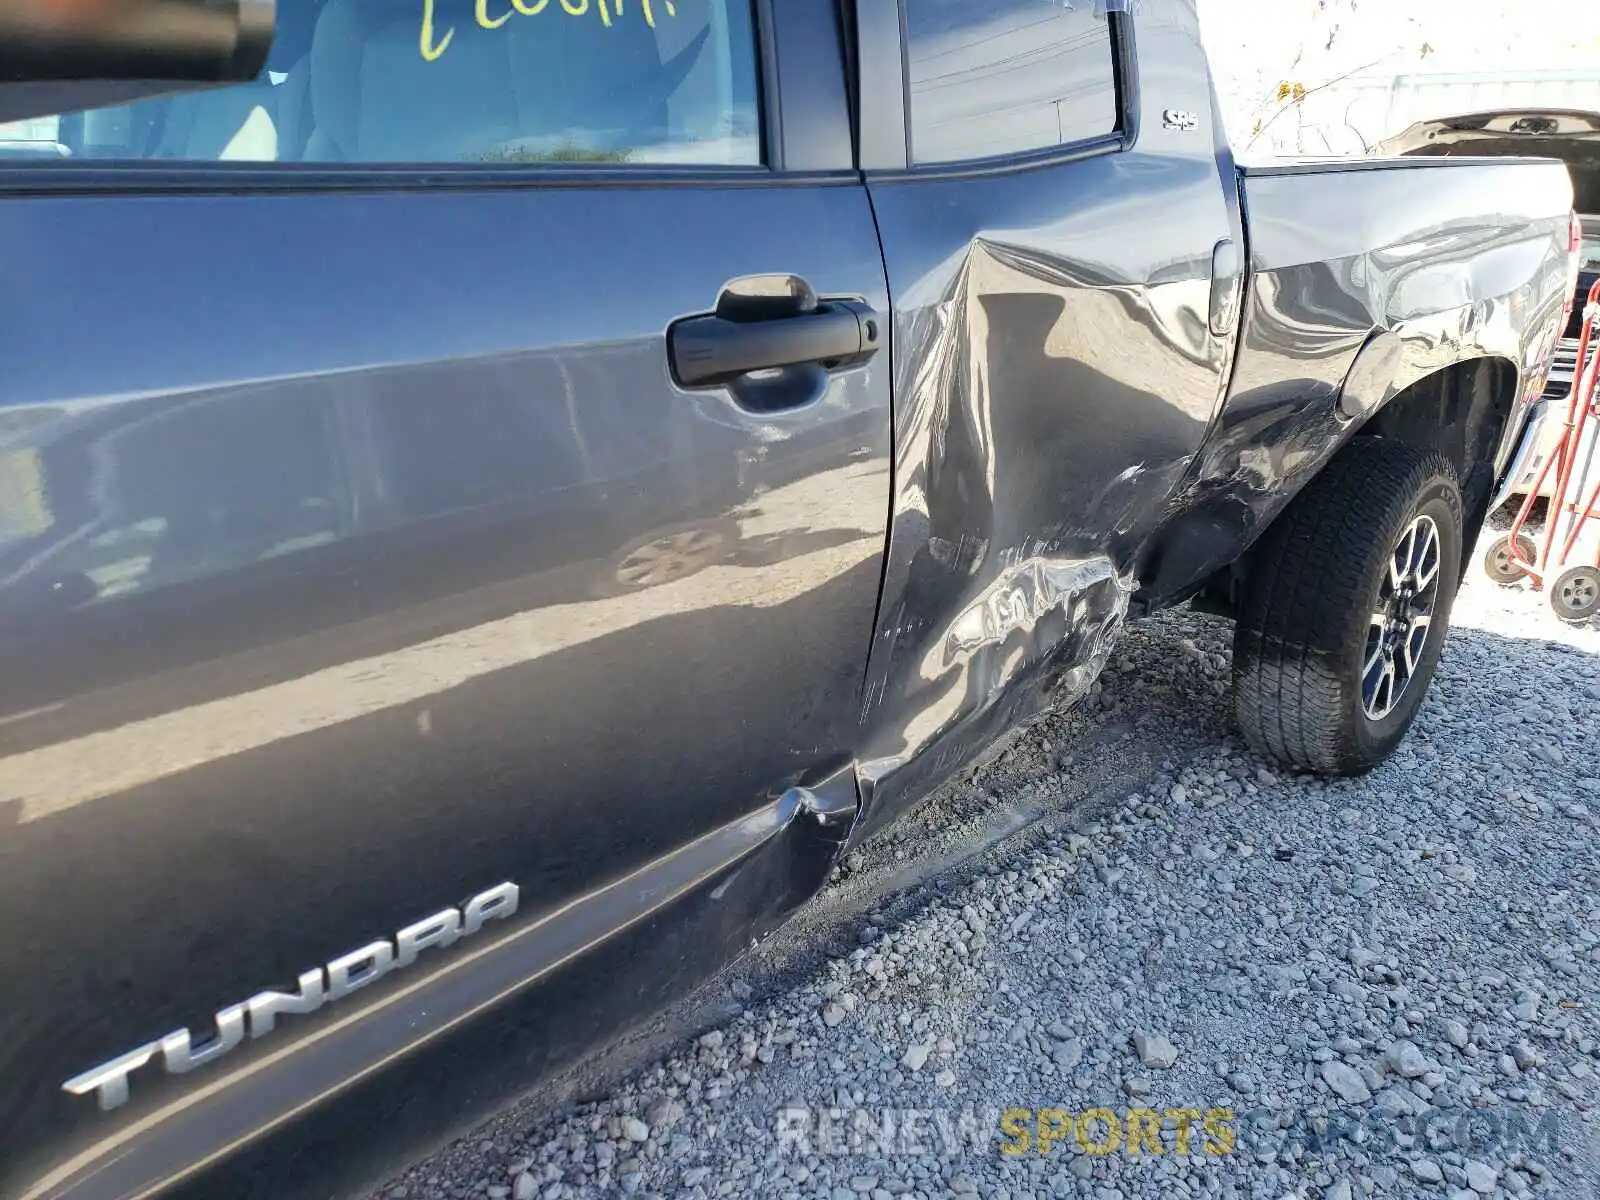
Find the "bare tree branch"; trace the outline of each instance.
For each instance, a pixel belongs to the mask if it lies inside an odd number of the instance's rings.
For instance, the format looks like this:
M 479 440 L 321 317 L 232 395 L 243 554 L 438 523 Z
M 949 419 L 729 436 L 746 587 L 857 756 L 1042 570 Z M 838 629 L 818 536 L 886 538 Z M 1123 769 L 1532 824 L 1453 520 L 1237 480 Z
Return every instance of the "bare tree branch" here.
M 1327 89 L 1375 67 L 1393 56 L 1394 51 L 1381 57 L 1318 85 L 1296 92 L 1291 100 L 1277 111 L 1271 118 L 1257 128 L 1246 148 L 1252 148 L 1286 111 L 1299 108 L 1303 103 L 1305 98 Z

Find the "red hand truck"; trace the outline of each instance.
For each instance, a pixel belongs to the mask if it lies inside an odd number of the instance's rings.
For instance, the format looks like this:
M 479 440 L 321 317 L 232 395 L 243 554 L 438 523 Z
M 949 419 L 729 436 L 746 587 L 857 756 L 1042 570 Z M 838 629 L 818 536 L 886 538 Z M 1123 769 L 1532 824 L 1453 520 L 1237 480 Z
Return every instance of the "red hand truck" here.
M 1600 337 L 1595 336 L 1600 320 L 1600 285 L 1598 281 L 1589 292 L 1565 423 L 1557 448 L 1540 470 L 1507 534 L 1493 544 L 1486 559 L 1492 579 L 1507 586 L 1526 576 L 1542 591 L 1549 580 L 1548 599 L 1557 616 L 1568 623 L 1584 623 L 1600 614 L 1600 549 L 1594 563 L 1570 564 L 1583 531 L 1590 520 L 1600 521 L 1600 478 L 1596 478 L 1596 451 L 1600 444 Z M 1555 487 L 1541 547 L 1525 529 L 1537 501 L 1553 472 Z

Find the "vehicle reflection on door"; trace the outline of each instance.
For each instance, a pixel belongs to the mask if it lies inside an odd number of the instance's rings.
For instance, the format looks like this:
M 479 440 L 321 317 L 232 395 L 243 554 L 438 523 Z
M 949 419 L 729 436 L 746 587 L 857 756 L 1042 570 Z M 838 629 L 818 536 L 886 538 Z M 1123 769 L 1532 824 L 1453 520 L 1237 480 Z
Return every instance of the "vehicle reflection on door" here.
M 521 608 L 617 594 L 674 581 L 718 563 L 757 564 L 862 537 L 845 511 L 840 527 L 780 528 L 749 501 L 834 461 L 872 456 L 874 412 L 865 411 L 835 422 L 769 422 L 778 453 L 751 444 L 749 414 L 730 419 L 720 394 L 682 394 L 696 415 L 652 414 L 630 398 L 660 378 L 659 356 L 650 348 L 622 345 L 501 360 L 479 366 L 480 388 L 463 392 L 461 364 L 367 372 L 50 409 L 12 409 L 0 469 L 0 584 L 15 652 L 28 649 L 22 631 L 80 625 L 92 643 L 96 611 L 116 600 L 159 628 L 181 621 L 184 657 L 199 660 L 263 642 L 262 620 L 276 639 L 372 616 L 404 596 L 408 606 L 529 576 Z M 110 659 L 98 654 L 95 684 L 105 685 L 138 670 L 138 648 L 121 643 Z M 51 698 L 16 694 L 14 675 L 3 708 L 18 712 Z M 207 601 L 231 596 L 225 628 L 210 628 Z M 292 590 L 292 609 L 277 603 Z

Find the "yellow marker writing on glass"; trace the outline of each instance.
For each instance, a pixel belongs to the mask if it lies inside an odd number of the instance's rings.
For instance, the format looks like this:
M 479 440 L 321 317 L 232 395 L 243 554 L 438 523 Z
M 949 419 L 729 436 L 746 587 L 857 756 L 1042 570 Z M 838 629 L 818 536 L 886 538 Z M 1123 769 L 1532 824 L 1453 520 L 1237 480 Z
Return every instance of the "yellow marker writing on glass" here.
M 475 0 L 475 22 L 483 30 L 492 31 L 502 28 L 516 15 L 527 17 L 539 16 L 549 9 L 551 0 Z M 436 0 L 424 0 L 419 45 L 421 56 L 427 62 L 437 62 L 452 44 L 456 31 L 454 27 L 444 30 L 441 36 L 436 28 Z M 588 16 L 592 9 L 606 29 L 613 27 L 614 19 L 625 17 L 626 0 L 591 0 L 559 0 L 558 11 L 569 17 L 580 18 Z M 656 28 L 654 0 L 639 0 L 639 11 L 647 25 Z M 677 14 L 674 0 L 662 0 L 666 15 L 674 18 Z M 510 7 L 498 15 L 491 15 L 490 6 L 509 2 Z
M 448 48 L 454 36 L 454 29 L 449 30 L 442 41 L 436 44 L 434 40 L 434 0 L 424 0 L 423 15 L 420 42 L 420 52 L 425 61 L 431 62 L 436 61 Z

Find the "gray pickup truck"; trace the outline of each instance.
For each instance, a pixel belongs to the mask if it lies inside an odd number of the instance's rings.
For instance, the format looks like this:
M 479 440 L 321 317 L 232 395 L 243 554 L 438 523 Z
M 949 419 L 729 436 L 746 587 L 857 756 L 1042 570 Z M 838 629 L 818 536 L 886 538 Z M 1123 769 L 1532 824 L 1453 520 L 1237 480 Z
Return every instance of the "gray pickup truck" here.
M 0 48 L 0 306 L 0 1198 L 343 1196 L 613 1040 L 710 976 L 822 888 L 837 859 L 1045 710 L 1083 697 L 1127 621 L 1186 601 L 1235 618 L 1237 718 L 1252 746 L 1297 769 L 1349 775 L 1383 762 L 1418 713 L 1442 648 L 1461 569 L 1545 381 L 1575 283 L 1573 184 L 1559 162 L 1417 158 L 1238 170 L 1221 128 L 1191 0 L 276 0 L 127 0 L 271 26 L 271 50 L 230 86 L 130 90 L 57 69 L 45 90 L 29 83 L 16 36 Z M 75 0 L 55 16 L 92 23 L 120 6 Z M 127 78 L 130 34 L 100 46 Z

